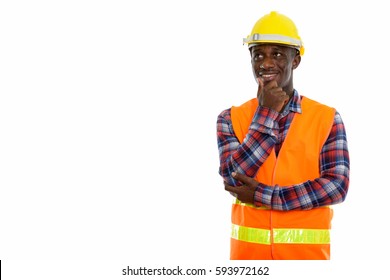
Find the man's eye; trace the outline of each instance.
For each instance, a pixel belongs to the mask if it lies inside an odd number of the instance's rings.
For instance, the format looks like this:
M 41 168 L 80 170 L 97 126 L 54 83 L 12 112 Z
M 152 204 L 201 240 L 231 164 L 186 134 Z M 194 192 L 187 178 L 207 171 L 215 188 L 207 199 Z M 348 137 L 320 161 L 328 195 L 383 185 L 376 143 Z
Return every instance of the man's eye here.
M 283 54 L 279 52 L 278 52 L 274 54 L 276 58 L 277 57 L 281 57 Z
M 258 60 L 263 59 L 263 55 L 259 54 L 256 54 L 254 58 L 256 60 Z

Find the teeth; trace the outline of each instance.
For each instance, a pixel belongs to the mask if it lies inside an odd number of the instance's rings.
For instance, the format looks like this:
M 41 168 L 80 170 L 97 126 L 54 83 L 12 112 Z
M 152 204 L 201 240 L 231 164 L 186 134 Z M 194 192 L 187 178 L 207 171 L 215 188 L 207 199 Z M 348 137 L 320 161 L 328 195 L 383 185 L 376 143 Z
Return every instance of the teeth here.
M 275 74 L 264 74 L 260 72 L 259 75 L 264 78 L 271 78 L 277 75 Z

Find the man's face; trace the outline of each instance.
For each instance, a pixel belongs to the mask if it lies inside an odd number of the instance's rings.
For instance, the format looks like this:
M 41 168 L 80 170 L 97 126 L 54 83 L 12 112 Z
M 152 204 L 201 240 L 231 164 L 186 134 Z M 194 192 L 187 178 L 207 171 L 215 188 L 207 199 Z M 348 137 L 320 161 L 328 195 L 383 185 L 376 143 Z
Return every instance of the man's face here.
M 283 90 L 289 93 L 293 91 L 293 80 L 292 71 L 299 65 L 301 57 L 294 48 L 273 44 L 262 44 L 251 47 L 250 52 L 251 54 L 252 68 L 255 78 L 261 78 L 264 82 L 265 86 L 269 82 L 273 80 L 277 82 L 278 86 L 283 88 Z

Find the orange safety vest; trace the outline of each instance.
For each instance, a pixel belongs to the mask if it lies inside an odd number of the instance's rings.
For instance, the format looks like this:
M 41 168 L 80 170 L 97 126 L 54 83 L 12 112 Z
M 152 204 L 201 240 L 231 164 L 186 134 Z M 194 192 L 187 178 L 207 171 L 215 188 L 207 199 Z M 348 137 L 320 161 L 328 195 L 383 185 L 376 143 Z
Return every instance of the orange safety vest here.
M 278 211 L 263 207 L 256 207 L 251 204 L 246 204 L 236 200 L 232 207 L 231 259 L 291 259 L 295 260 L 302 259 L 330 259 L 330 230 L 333 211 L 329 206 L 306 210 Z M 334 121 L 335 109 L 324 105 L 303 96 L 301 105 L 302 114 L 296 112 L 277 158 L 274 149 L 260 168 L 255 177 L 257 181 L 270 186 L 277 185 L 281 187 L 300 183 L 320 177 L 320 152 L 329 134 Z M 233 106 L 231 110 L 232 125 L 236 136 L 241 144 L 246 135 L 259 102 L 255 98 L 238 107 Z

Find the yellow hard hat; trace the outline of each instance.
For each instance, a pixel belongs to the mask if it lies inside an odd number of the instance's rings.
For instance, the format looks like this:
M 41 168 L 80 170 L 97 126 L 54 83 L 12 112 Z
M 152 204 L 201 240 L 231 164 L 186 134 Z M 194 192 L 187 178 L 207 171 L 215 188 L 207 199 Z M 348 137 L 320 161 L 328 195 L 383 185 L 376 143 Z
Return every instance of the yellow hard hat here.
M 304 55 L 304 50 L 303 43 L 299 35 L 298 36 L 298 31 L 294 23 L 291 19 L 286 16 L 274 11 L 273 11 L 259 19 L 255 24 L 252 30 L 251 34 L 244 38 L 244 44 L 247 43 L 249 47 L 261 43 L 273 43 L 287 45 L 297 49 L 300 51 L 300 55 Z

